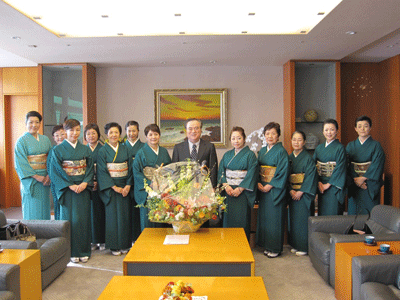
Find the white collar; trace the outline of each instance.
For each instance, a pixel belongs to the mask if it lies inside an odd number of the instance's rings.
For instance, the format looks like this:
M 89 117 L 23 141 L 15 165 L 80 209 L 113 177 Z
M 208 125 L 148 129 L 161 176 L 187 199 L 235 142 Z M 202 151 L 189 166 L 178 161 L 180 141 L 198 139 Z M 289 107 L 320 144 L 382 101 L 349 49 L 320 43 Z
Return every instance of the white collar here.
M 362 145 L 371 137 L 369 136 L 363 141 L 365 142 L 361 142 L 360 138 L 358 138 L 361 145 Z
M 325 143 L 325 147 L 326 147 L 332 143 L 332 142 L 336 140 L 337 139 L 333 139 L 332 141 L 328 143 L 328 142 Z
M 92 147 L 89 143 L 89 147 L 91 150 L 93 152 L 97 146 L 99 142 L 97 141 L 95 146 L 92 148 Z
M 74 144 L 67 139 L 64 139 L 75 149 L 76 148 L 78 141 Z
M 157 150 L 154 150 L 149 144 L 149 146 L 154 152 L 158 157 L 159 151 L 159 147 L 158 145 Z
M 119 143 L 118 142 L 116 147 L 112 146 L 109 142 L 108 145 L 116 152 L 117 152 L 119 147 Z
M 126 140 L 130 143 L 131 147 L 135 147 L 134 146 L 137 142 L 139 139 L 138 137 L 135 141 L 136 142 L 131 143 L 133 142 L 129 141 L 129 139 Z
M 189 146 L 189 151 L 191 151 L 193 147 L 194 144 L 196 147 L 197 153 L 199 149 L 200 139 L 199 140 L 197 143 L 192 143 L 192 142 L 188 140 Z

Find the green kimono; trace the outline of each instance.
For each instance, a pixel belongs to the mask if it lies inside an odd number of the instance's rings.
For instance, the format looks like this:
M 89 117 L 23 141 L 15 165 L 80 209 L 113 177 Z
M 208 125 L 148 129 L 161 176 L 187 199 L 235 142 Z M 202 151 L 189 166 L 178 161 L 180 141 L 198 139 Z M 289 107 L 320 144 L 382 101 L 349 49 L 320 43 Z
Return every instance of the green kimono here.
M 96 191 L 92 191 L 91 196 L 92 201 L 91 202 L 91 217 L 92 239 L 92 244 L 101 244 L 105 243 L 105 209 L 104 204 L 101 199 L 99 195 L 98 187 Z M 97 181 L 96 173 L 97 165 L 97 159 L 98 153 L 102 146 L 99 142 L 93 151 L 90 147 L 88 143 L 87 146 L 92 153 L 92 157 L 94 165 L 94 181 Z
M 60 220 L 60 205 L 58 201 L 55 189 L 55 186 L 53 182 L 50 165 L 52 154 L 53 150 L 55 146 L 53 146 L 50 150 L 48 156 L 47 162 L 48 166 L 47 170 L 51 181 L 50 188 L 53 200 L 54 214 L 54 219 L 56 220 Z
M 250 225 L 251 209 L 253 208 L 256 196 L 257 189 L 258 169 L 258 164 L 256 156 L 249 148 L 250 147 L 246 146 L 235 155 L 235 148 L 225 153 L 220 163 L 219 167 L 218 176 L 220 183 L 228 183 L 234 189 L 238 187 L 244 188 L 243 192 L 237 197 L 232 197 L 225 193 L 227 206 L 227 211 L 224 215 L 223 220 L 223 228 L 242 228 L 245 230 L 248 240 L 250 236 Z M 230 176 L 229 170 L 247 171 L 247 173 L 242 172 L 245 177 L 241 178 L 241 182 L 235 182 L 234 177 L 228 176 L 227 178 L 227 169 Z
M 380 204 L 380 188 L 383 184 L 382 179 L 382 175 L 384 170 L 385 156 L 383 149 L 379 142 L 372 139 L 370 136 L 362 145 L 357 137 L 357 139 L 349 143 L 346 148 L 349 160 L 348 176 L 350 177 L 350 183 L 348 187 L 348 215 L 363 214 L 367 214 L 376 205 Z M 364 175 L 357 175 L 354 169 L 352 162 L 359 163 L 372 162 Z M 359 188 L 354 182 L 354 178 L 361 176 L 368 178 L 365 182 L 367 186 L 366 190 Z
M 117 154 L 114 150 L 107 142 L 99 151 L 97 158 L 97 176 L 99 193 L 101 198 L 105 205 L 105 215 L 106 221 L 105 236 L 106 248 L 113 250 L 122 250 L 131 248 L 132 244 L 131 237 L 131 220 L 129 195 L 123 198 L 122 194 L 116 192 L 111 188 L 115 186 L 123 188 L 127 185 L 132 185 L 131 161 L 127 147 L 121 143 L 119 144 Z M 128 168 L 121 176 L 117 177 L 112 176 L 107 164 L 111 163 L 120 164 L 126 162 Z
M 290 170 L 290 174 L 304 174 L 304 178 L 302 184 L 295 184 L 291 185 L 289 179 L 289 190 L 300 191 L 304 193 L 298 201 L 292 199 L 290 195 L 288 197 L 289 201 L 289 243 L 291 246 L 299 251 L 308 252 L 308 217 L 314 215 L 314 201 L 317 189 L 317 173 L 315 163 L 309 153 L 304 149 L 296 158 L 293 153 L 289 156 Z
M 274 186 L 267 194 L 258 190 L 259 203 L 257 229 L 257 244 L 263 247 L 268 251 L 275 253 L 279 253 L 283 250 L 284 227 L 284 215 L 286 203 L 285 199 L 287 178 L 289 174 L 289 163 L 288 154 L 280 142 L 276 144 L 267 152 L 267 147 L 262 147 L 258 154 L 258 162 L 260 167 L 264 165 L 276 167 L 276 170 L 273 179 L 268 183 L 264 181 L 261 176 L 259 182 L 264 186 L 268 184 Z
M 171 163 L 171 159 L 166 149 L 160 146 L 158 150 L 158 155 L 154 152 L 152 148 L 147 144 L 146 144 L 138 151 L 132 166 L 134 179 L 134 193 L 136 202 L 140 205 L 144 205 L 146 201 L 147 197 L 147 193 L 144 188 L 144 181 L 145 179 L 150 186 L 151 181 L 144 176 L 143 169 L 146 167 L 158 167 L 162 164 L 167 165 Z M 164 224 L 155 223 L 148 221 L 148 209 L 144 207 L 140 207 L 140 214 L 141 232 L 144 228 L 155 227 L 166 227 L 162 225 Z
M 54 179 L 55 191 L 60 204 L 60 219 L 70 221 L 71 227 L 71 257 L 82 257 L 91 255 L 91 227 L 90 216 L 91 210 L 90 190 L 93 185 L 93 162 L 90 150 L 78 141 L 75 148 L 65 139 L 61 144 L 55 146 L 51 159 L 52 176 Z M 83 182 L 89 183 L 87 188 L 78 194 L 68 188 L 73 185 L 78 185 Z M 68 171 L 68 168 L 63 168 L 63 162 L 74 162 L 74 165 L 79 167 L 70 167 L 69 170 L 76 169 L 81 171 L 79 173 L 74 171 Z M 83 167 L 86 163 L 86 168 Z
M 346 152 L 344 146 L 336 139 L 327 146 L 325 146 L 326 143 L 318 145 L 313 156 L 315 162 L 319 161 L 323 163 L 330 162 L 336 162 L 336 165 L 330 177 L 322 176 L 318 176 L 318 181 L 324 184 L 329 183 L 331 184 L 330 188 L 325 191 L 321 194 L 318 190 L 318 215 L 335 215 L 342 214 L 345 197 L 346 193 L 345 189 L 346 177 Z
M 140 219 L 140 210 L 137 206 L 137 202 L 135 201 L 134 194 L 134 184 L 131 188 L 130 193 L 131 208 L 132 222 L 132 242 L 136 241 L 139 236 L 141 232 Z M 129 155 L 132 159 L 132 165 L 138 151 L 146 144 L 142 142 L 138 138 L 133 147 L 132 146 L 128 140 L 126 140 L 125 144 L 128 149 L 129 153 Z
M 50 187 L 44 185 L 33 178 L 34 175 L 47 176 L 48 174 L 45 161 L 39 165 L 35 166 L 35 163 L 30 164 L 28 160 L 28 156 L 46 154 L 48 154 L 51 148 L 50 140 L 46 136 L 38 134 L 39 141 L 27 131 L 16 142 L 14 154 L 15 159 L 14 163 L 16 171 L 21 182 L 22 212 L 24 220 L 50 220 Z

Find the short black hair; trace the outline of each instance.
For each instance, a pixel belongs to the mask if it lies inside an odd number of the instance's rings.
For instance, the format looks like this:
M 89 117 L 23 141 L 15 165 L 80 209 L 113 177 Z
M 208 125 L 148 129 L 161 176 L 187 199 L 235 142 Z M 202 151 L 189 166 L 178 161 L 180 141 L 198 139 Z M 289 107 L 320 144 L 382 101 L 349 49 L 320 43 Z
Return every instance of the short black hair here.
M 264 128 L 263 132 L 264 136 L 266 131 L 271 129 L 275 129 L 278 134 L 279 137 L 281 135 L 280 124 L 275 122 L 269 122 Z
M 42 120 L 42 116 L 39 112 L 35 111 L 29 111 L 26 115 L 26 123 L 27 123 L 29 118 L 32 117 L 37 117 L 39 120 L 40 123 Z
M 52 130 L 52 136 L 54 136 L 54 134 L 58 131 L 65 128 L 63 128 L 63 125 L 55 125 Z
M 233 132 L 239 132 L 245 141 L 246 138 L 246 135 L 244 130 L 243 128 L 238 126 L 234 126 L 231 131 L 229 136 L 229 140 L 231 137 Z
M 187 124 L 192 121 L 198 121 L 200 124 L 200 128 L 202 128 L 202 124 L 203 125 L 201 120 L 196 118 L 190 118 L 186 120 L 184 124 L 186 130 L 187 128 Z
M 108 134 L 109 130 L 113 127 L 114 127 L 118 128 L 120 135 L 122 131 L 122 130 L 121 126 L 118 123 L 114 122 L 109 122 L 111 123 L 107 123 L 104 128 L 106 136 Z
M 67 130 L 72 129 L 77 126 L 80 126 L 80 122 L 78 120 L 74 119 L 68 119 L 64 122 L 63 126 L 64 130 Z
M 148 134 L 150 131 L 157 132 L 160 136 L 161 134 L 160 129 L 158 125 L 156 124 L 150 124 L 146 126 L 144 130 L 144 131 L 146 138 Z
M 325 120 L 323 124 L 323 128 L 326 124 L 333 124 L 336 128 L 336 130 L 339 130 L 339 126 L 337 121 L 334 119 L 329 118 Z
M 90 123 L 86 125 L 84 129 L 84 139 L 86 142 L 86 135 L 87 131 L 91 130 L 89 129 L 94 129 L 97 133 L 98 134 L 98 138 L 100 138 L 100 131 L 98 125 L 94 123 Z
M 139 132 L 139 123 L 135 121 L 131 120 L 132 121 L 128 121 L 125 126 L 125 132 L 129 126 L 136 126 L 136 127 Z
M 364 115 L 359 117 L 355 120 L 355 127 L 357 127 L 357 123 L 360 121 L 366 121 L 368 122 L 370 127 L 372 127 L 372 122 L 371 118 L 367 117 L 369 116 Z
M 305 142 L 306 140 L 306 135 L 303 131 L 299 130 L 295 130 L 292 135 L 292 139 L 294 135 L 294 134 L 299 133 L 297 134 L 301 134 Z

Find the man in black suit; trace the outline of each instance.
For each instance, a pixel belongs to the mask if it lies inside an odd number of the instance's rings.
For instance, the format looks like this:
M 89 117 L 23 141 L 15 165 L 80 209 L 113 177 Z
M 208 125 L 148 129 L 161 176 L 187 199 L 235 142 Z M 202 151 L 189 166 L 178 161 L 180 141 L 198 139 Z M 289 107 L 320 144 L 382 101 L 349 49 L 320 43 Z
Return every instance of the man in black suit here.
M 185 126 L 187 138 L 181 143 L 175 145 L 173 151 L 172 162 L 184 161 L 189 158 L 195 160 L 201 164 L 205 163 L 205 164 L 210 170 L 210 179 L 213 187 L 215 188 L 217 184 L 217 180 L 218 164 L 217 156 L 214 144 L 211 143 L 200 138 L 202 131 L 202 124 L 201 120 L 192 118 L 193 119 L 189 119 L 185 122 Z

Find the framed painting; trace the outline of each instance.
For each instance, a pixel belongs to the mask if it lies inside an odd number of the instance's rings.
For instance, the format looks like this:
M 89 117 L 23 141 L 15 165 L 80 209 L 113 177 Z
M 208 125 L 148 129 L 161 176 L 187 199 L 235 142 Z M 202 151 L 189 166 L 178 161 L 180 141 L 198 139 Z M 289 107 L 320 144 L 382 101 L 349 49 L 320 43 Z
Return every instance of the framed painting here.
M 202 120 L 202 134 L 201 138 L 210 142 L 214 143 L 216 147 L 225 147 L 227 136 L 226 132 L 227 120 L 227 89 L 159 89 L 154 91 L 155 97 L 155 122 L 160 128 L 161 134 L 160 145 L 166 147 L 172 147 L 176 144 L 182 142 L 186 136 L 186 132 L 184 126 L 185 121 L 190 118 L 196 118 Z

